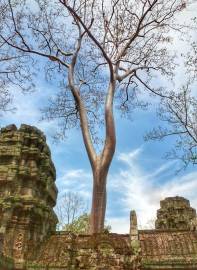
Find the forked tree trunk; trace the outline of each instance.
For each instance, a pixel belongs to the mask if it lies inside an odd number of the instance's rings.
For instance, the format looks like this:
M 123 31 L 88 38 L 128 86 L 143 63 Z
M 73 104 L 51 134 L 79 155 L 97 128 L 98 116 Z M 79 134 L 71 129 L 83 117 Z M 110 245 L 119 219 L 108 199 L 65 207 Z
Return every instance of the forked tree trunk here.
M 114 120 L 113 113 L 113 101 L 115 89 L 116 81 L 114 76 L 112 63 L 110 66 L 110 81 L 106 97 L 105 104 L 105 123 L 106 131 L 105 142 L 103 148 L 99 156 L 95 151 L 92 140 L 89 127 L 86 108 L 82 98 L 81 98 L 79 89 L 75 86 L 74 79 L 74 69 L 76 61 L 77 56 L 80 49 L 81 39 L 79 39 L 77 49 L 73 56 L 71 65 L 69 67 L 69 72 L 68 76 L 69 84 L 71 90 L 74 98 L 79 110 L 81 128 L 83 139 L 92 169 L 93 175 L 93 184 L 92 205 L 90 221 L 90 229 L 89 231 L 91 234 L 96 233 L 101 233 L 104 228 L 104 224 L 106 205 L 106 180 L 108 172 L 115 150 L 116 140 Z
M 105 109 L 105 120 L 106 134 L 104 147 L 102 152 L 98 155 L 93 155 L 89 154 L 90 160 L 92 166 L 93 176 L 93 186 L 92 201 L 92 205 L 90 221 L 90 234 L 96 233 L 100 233 L 104 230 L 104 225 L 106 206 L 106 188 L 108 171 L 115 151 L 116 140 L 114 120 L 113 113 L 113 99 L 115 88 L 115 83 L 114 81 L 109 84 L 108 94 L 106 98 Z M 87 152 L 90 149 L 86 146 Z

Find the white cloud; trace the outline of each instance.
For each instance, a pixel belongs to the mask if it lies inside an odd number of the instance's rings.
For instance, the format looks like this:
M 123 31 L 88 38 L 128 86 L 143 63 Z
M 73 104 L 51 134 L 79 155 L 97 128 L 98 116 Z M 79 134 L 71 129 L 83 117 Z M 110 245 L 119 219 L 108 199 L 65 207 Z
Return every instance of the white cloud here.
M 50 89 L 46 90 L 44 86 L 40 85 L 40 86 L 36 91 L 24 94 L 19 89 L 15 89 L 11 88 L 10 90 L 13 96 L 13 100 L 12 107 L 16 108 L 15 112 L 7 112 L 1 120 L 2 125 L 8 125 L 13 123 L 19 126 L 23 123 L 31 125 L 34 125 L 39 128 L 47 134 L 51 134 L 55 127 L 55 122 L 53 121 L 47 122 L 49 121 L 40 121 L 42 115 L 41 114 L 40 108 L 43 108 L 43 106 L 47 101 L 50 95 L 51 95 L 52 89 Z
M 76 192 L 81 195 L 84 199 L 89 201 L 91 197 L 92 181 L 92 174 L 89 172 L 87 172 L 82 169 L 75 169 L 77 170 L 72 169 L 67 171 L 62 175 L 62 176 L 57 179 L 56 183 L 58 187 L 59 192 L 58 196 L 60 197 L 66 192 L 71 191 Z
M 143 148 L 141 147 L 128 153 L 121 153 L 118 155 L 118 159 L 124 166 L 120 165 L 121 168 L 117 174 L 110 174 L 109 176 L 108 193 L 118 193 L 118 199 L 116 202 L 108 200 L 107 209 L 110 213 L 109 217 L 107 217 L 107 224 L 112 225 L 112 232 L 123 233 L 129 233 L 129 214 L 130 210 L 136 210 L 138 218 L 138 223 L 140 228 L 147 228 L 151 226 L 156 216 L 156 212 L 159 207 L 160 200 L 170 196 L 175 196 L 177 195 L 185 197 L 190 200 L 192 207 L 197 208 L 197 199 L 196 195 L 197 185 L 197 172 L 188 173 L 182 176 L 175 176 L 173 168 L 176 162 L 167 162 L 159 167 L 152 167 L 152 170 L 146 170 L 145 168 L 144 159 L 141 158 L 143 153 Z M 59 191 L 59 199 L 66 192 L 70 191 L 77 192 L 88 204 L 90 209 L 92 186 L 92 176 L 91 172 L 80 169 L 75 170 L 73 169 L 65 172 L 62 176 L 57 179 L 57 184 Z M 171 179 L 165 179 L 163 176 L 167 173 L 168 176 L 172 170 Z M 119 213 L 117 213 L 115 203 L 119 202 Z
M 137 159 L 139 155 L 142 151 L 142 147 L 141 147 L 139 148 L 138 148 L 131 152 L 127 153 L 120 153 L 118 157 L 119 160 L 124 162 L 128 164 L 130 166 L 131 166 L 133 162 L 130 162 L 136 160 L 136 157 Z
M 109 218 L 106 220 L 106 224 L 109 225 L 111 225 L 112 229 L 112 232 L 119 233 L 129 233 L 129 216 L 128 218 L 126 217 L 111 217 L 113 218 Z
M 126 170 L 120 170 L 118 174 L 114 177 L 110 177 L 110 183 L 109 188 L 116 192 L 121 193 L 120 198 L 122 207 L 128 214 L 131 209 L 136 210 L 140 227 L 147 227 L 147 224 L 156 217 L 156 210 L 159 209 L 159 202 L 166 197 L 179 195 L 189 199 L 193 207 L 197 208 L 197 200 L 196 196 L 197 184 L 197 172 L 188 173 L 183 176 L 175 176 L 162 182 L 161 178 L 163 174 L 172 170 L 172 176 L 173 174 L 172 166 L 174 166 L 174 162 L 169 162 L 157 168 L 153 168 L 151 172 L 145 170 L 140 155 L 142 152 L 142 147 L 128 153 L 121 153 L 118 157 L 119 160 L 127 165 Z M 116 232 L 129 233 L 129 215 L 126 219 L 120 218 L 120 224 L 118 227 L 118 217 L 110 219 L 113 230 Z M 121 224 L 124 223 L 124 226 Z

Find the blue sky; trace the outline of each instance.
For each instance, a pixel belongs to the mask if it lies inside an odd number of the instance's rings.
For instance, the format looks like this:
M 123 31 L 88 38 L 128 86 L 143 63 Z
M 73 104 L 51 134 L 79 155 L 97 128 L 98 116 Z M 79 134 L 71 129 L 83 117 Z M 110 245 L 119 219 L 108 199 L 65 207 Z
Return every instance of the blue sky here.
M 193 207 L 197 208 L 197 199 L 196 195 L 197 185 L 197 174 L 196 167 L 189 167 L 186 171 L 182 171 L 176 176 L 176 170 L 179 166 L 178 161 L 170 161 L 163 159 L 164 154 L 172 147 L 174 139 L 170 138 L 160 142 L 144 142 L 143 135 L 152 128 L 158 125 L 158 120 L 155 115 L 156 104 L 154 103 L 148 110 L 144 111 L 138 109 L 132 114 L 133 122 L 122 118 L 116 113 L 117 146 L 116 151 L 109 174 L 108 181 L 108 198 L 106 218 L 108 224 L 112 225 L 112 231 L 122 233 L 129 233 L 129 213 L 131 209 L 135 209 L 138 216 L 139 226 L 144 228 L 148 226 L 151 220 L 155 218 L 156 211 L 159 207 L 159 201 L 168 196 L 183 196 L 189 199 Z M 52 136 L 55 132 L 57 128 L 57 122 L 52 122 L 40 121 L 41 115 L 40 110 L 46 97 L 53 93 L 54 86 L 48 84 L 42 79 L 38 78 L 37 87 L 37 91 L 27 95 L 24 95 L 13 89 L 14 100 L 13 105 L 17 109 L 15 113 L 8 113 L 2 116 L 1 121 L 1 127 L 13 123 L 19 126 L 23 123 L 34 125 L 41 129 L 47 135 L 47 141 L 51 149 L 53 159 L 57 172 L 57 178 L 56 182 L 59 192 L 59 197 L 67 191 L 78 192 L 87 201 L 89 206 L 91 201 L 92 178 L 90 167 L 83 144 L 80 130 L 70 130 L 67 135 L 67 139 L 57 144 L 53 144 Z M 179 71 L 177 75 L 177 81 L 182 80 L 184 74 Z M 181 48 L 176 48 L 177 50 L 185 48 L 183 43 Z M 179 44 L 178 40 L 175 46 Z
M 144 228 L 148 226 L 151 220 L 155 218 L 156 211 L 159 207 L 159 201 L 167 196 L 173 196 L 180 195 L 190 199 L 192 206 L 197 208 L 197 200 L 196 196 L 197 182 L 197 176 L 196 167 L 193 167 L 176 175 L 177 162 L 163 159 L 165 153 L 172 145 L 174 140 L 170 139 L 160 142 L 144 142 L 143 135 L 152 127 L 158 125 L 158 120 L 155 115 L 155 104 L 146 111 L 136 110 L 133 115 L 133 121 L 125 120 L 116 113 L 117 131 L 117 148 L 108 178 L 108 198 L 106 218 L 107 223 L 111 225 L 114 232 L 128 233 L 129 229 L 129 213 L 131 209 L 136 209 L 138 216 L 139 226 Z M 54 122 L 50 122 L 40 121 L 41 115 L 39 108 L 43 106 L 43 100 L 46 95 L 50 93 L 54 89 L 42 81 L 37 91 L 28 95 L 24 95 L 19 93 L 15 96 L 13 105 L 15 105 L 17 109 L 15 113 L 7 113 L 1 119 L 1 126 L 14 123 L 18 126 L 23 123 L 34 125 L 41 129 L 47 136 L 47 141 L 51 149 L 52 154 L 52 158 L 55 164 L 57 172 L 57 178 L 56 182 L 59 192 L 59 198 L 67 191 L 78 192 L 90 206 L 91 198 L 92 179 L 90 167 L 82 141 L 80 130 L 72 130 L 68 132 L 67 140 L 54 144 L 52 137 L 58 125 Z

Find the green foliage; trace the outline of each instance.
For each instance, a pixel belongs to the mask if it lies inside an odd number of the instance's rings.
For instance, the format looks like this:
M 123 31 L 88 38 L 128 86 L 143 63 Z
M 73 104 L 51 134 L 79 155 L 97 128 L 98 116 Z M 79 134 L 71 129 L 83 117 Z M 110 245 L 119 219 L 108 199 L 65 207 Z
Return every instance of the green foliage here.
M 64 231 L 68 231 L 79 234 L 87 234 L 89 230 L 89 225 L 90 215 L 89 215 L 86 213 L 84 213 L 72 222 L 72 223 L 64 225 L 62 230 Z M 107 225 L 105 225 L 104 230 L 105 233 L 111 231 L 111 226 Z
M 72 223 L 68 224 L 65 225 L 62 230 L 65 231 L 70 231 L 74 233 L 79 233 L 84 234 L 88 233 L 89 223 L 89 216 L 86 212 L 85 214 L 83 214 L 73 221 Z

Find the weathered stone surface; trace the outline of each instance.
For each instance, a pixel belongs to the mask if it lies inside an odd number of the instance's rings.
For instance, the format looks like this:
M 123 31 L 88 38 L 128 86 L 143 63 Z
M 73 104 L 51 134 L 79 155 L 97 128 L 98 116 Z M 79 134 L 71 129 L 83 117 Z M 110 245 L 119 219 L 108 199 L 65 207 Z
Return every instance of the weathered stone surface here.
M 130 237 L 131 241 L 135 240 L 136 242 L 138 239 L 138 230 L 137 217 L 136 213 L 133 209 L 130 213 Z
M 160 203 L 161 208 L 157 211 L 157 219 L 155 225 L 156 229 L 162 229 L 168 230 L 172 229 L 179 230 L 186 230 L 191 228 L 191 221 L 196 218 L 196 210 L 191 207 L 190 208 L 190 204 L 188 200 L 182 197 L 177 196 L 175 197 L 170 197 L 163 200 Z
M 140 258 L 134 255 L 130 245 L 129 235 L 108 234 L 88 235 L 77 235 L 66 233 L 56 233 L 49 238 L 42 246 L 34 261 L 28 263 L 28 270 L 37 269 L 51 269 L 55 270 L 62 269 L 84 269 L 88 270 L 99 269 L 113 270 L 120 269 L 135 270 L 140 269 Z M 32 257 L 31 252 L 28 256 Z
M 46 143 L 46 139 L 42 132 L 36 128 L 27 125 L 23 125 L 17 130 L 16 126 L 11 125 L 2 129 L 0 133 L 0 232 L 4 234 L 4 239 L 3 254 L 8 257 L 14 258 L 16 265 L 22 265 L 25 259 L 28 249 L 35 249 L 51 231 L 55 231 L 55 227 L 58 219 L 52 209 L 56 202 L 57 192 L 55 184 L 55 169 L 51 160 L 50 151 Z
M 139 236 L 141 248 L 142 264 L 144 269 L 190 269 L 197 269 L 197 236 L 196 232 L 188 231 L 171 231 L 151 230 L 139 231 Z

